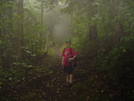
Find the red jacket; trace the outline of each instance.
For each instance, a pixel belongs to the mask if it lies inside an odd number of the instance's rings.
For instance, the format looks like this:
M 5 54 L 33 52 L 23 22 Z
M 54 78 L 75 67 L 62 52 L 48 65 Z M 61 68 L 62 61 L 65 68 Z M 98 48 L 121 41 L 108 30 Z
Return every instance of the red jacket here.
M 71 58 L 72 56 L 76 56 L 77 54 L 74 49 L 71 48 L 66 48 L 63 50 L 62 55 L 64 57 L 64 60 L 63 60 L 63 65 L 65 65 L 65 66 L 69 66 L 69 63 L 68 60 L 69 58 Z M 72 52 L 70 53 L 70 51 Z M 72 54 L 71 54 L 72 53 Z

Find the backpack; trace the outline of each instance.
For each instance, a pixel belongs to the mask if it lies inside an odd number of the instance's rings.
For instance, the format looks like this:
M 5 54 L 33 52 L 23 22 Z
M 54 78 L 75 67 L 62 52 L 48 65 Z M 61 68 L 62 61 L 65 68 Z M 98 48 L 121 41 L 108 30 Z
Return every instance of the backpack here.
M 75 67 L 77 66 L 77 61 L 76 56 L 75 58 L 71 63 L 72 66 Z M 70 48 L 70 54 L 73 55 L 72 52 L 72 48 Z M 67 48 L 64 48 L 63 53 L 64 51 L 64 50 Z

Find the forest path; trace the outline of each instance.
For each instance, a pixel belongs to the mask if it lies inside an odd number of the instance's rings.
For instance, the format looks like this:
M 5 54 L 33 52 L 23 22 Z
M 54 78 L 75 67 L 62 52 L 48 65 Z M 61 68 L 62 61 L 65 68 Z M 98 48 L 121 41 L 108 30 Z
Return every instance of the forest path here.
M 65 75 L 63 71 L 63 67 L 61 65 L 61 54 L 60 50 L 61 46 L 55 46 L 54 48 L 54 52 L 53 56 L 48 57 L 48 59 L 43 62 L 39 65 L 45 65 L 47 61 L 49 66 L 50 72 L 50 73 L 47 78 L 44 75 L 44 79 L 39 79 L 41 80 L 37 81 L 41 88 L 40 89 L 42 92 L 43 90 L 42 95 L 41 99 L 38 100 L 43 101 L 75 101 L 75 97 L 74 93 L 75 95 L 74 91 L 70 90 L 72 89 L 68 87 L 64 87 L 63 85 L 65 81 Z M 38 85 L 35 85 L 36 88 L 37 86 L 36 90 L 38 87 Z M 43 85 L 42 82 L 45 82 Z M 51 65 L 52 64 L 54 65 Z
M 75 91 L 73 91 L 71 87 L 67 87 L 63 86 L 64 82 L 66 81 L 65 77 L 65 73 L 63 71 L 63 67 L 61 65 L 61 54 L 60 50 L 61 46 L 55 46 L 54 49 L 54 54 L 51 59 L 55 62 L 53 66 L 51 67 L 50 65 L 49 69 L 51 70 L 51 75 L 49 76 L 50 78 L 46 83 L 47 92 L 46 93 L 47 95 L 45 99 L 42 100 L 44 101 L 76 101 Z
M 61 55 L 61 54 L 60 50 L 61 46 L 54 46 L 53 49 L 54 47 L 54 52 L 53 57 L 58 57 L 56 56 L 60 57 Z
M 35 59 L 36 61 L 37 62 L 33 65 L 36 67 L 32 68 L 28 68 L 26 71 L 26 79 L 18 84 L 10 88 L 7 87 L 8 90 L 2 93 L 6 99 L 10 99 L 7 101 L 104 101 L 105 96 L 108 96 L 106 92 L 104 94 L 104 89 L 107 89 L 105 85 L 106 83 L 104 82 L 110 79 L 107 79 L 103 72 L 100 71 L 94 68 L 91 68 L 90 64 L 89 65 L 89 60 L 81 60 L 77 61 L 78 66 L 75 68 L 74 69 L 73 86 L 71 87 L 67 87 L 63 86 L 64 82 L 66 81 L 65 77 L 65 73 L 63 72 L 63 68 L 61 65 L 61 54 L 59 51 L 60 47 L 55 47 L 54 50 L 54 55 L 52 56 L 48 56 Z M 110 84 L 112 84 L 111 81 Z M 90 69 L 87 68 L 89 68 L 90 66 Z
M 66 81 L 65 78 L 65 73 L 63 72 L 63 68 L 61 65 L 61 56 L 59 52 L 60 47 L 54 47 L 55 51 L 54 56 L 48 56 L 47 58 L 43 58 L 41 62 L 40 63 L 38 59 L 37 61 L 39 62 L 37 67 L 35 68 L 39 70 L 31 74 L 26 76 L 26 80 L 22 83 L 11 89 L 11 91 L 7 96 L 9 97 L 10 101 L 76 101 L 76 91 L 72 89 L 73 85 L 72 87 L 67 87 L 63 86 L 64 82 Z M 48 67 L 49 69 L 47 73 L 45 73 L 44 69 L 41 68 L 45 68 Z M 76 84 L 77 80 L 74 76 L 74 84 Z

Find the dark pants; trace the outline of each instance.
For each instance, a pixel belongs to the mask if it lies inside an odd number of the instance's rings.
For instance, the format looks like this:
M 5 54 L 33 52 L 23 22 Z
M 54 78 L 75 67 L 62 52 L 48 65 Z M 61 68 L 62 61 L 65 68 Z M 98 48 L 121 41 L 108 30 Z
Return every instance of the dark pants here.
M 73 67 L 71 66 L 64 66 L 64 72 L 70 74 L 74 73 L 73 72 Z

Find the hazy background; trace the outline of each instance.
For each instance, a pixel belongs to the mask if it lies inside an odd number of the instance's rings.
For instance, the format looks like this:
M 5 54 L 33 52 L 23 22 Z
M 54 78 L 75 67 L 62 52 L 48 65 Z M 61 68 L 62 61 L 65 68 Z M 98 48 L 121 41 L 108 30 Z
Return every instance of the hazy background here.
M 64 5 L 62 5 L 61 1 L 56 7 L 50 10 L 49 11 L 46 7 L 46 5 L 44 5 L 43 14 L 43 22 L 47 27 L 47 35 L 48 33 L 51 37 L 50 36 L 51 40 L 52 40 L 56 43 L 64 43 L 65 40 L 70 37 L 71 29 L 70 30 L 71 25 L 70 27 L 71 23 L 71 15 L 67 14 L 64 14 L 60 12 L 61 7 L 64 7 Z M 24 0 L 25 6 L 26 8 L 35 9 L 33 10 L 37 12 L 34 12 L 40 14 L 41 12 L 41 2 L 37 2 L 36 0 Z

